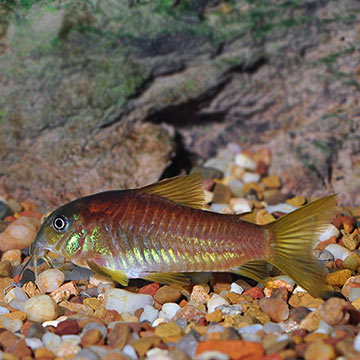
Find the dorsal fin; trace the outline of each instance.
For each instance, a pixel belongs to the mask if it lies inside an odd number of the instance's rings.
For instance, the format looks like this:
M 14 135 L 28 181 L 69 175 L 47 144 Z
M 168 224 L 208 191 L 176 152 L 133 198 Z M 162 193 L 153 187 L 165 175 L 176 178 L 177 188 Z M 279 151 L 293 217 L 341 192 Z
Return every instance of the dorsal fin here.
M 203 179 L 201 174 L 197 173 L 193 173 L 193 174 L 166 179 L 156 183 L 137 189 L 139 191 L 163 197 L 182 205 L 197 209 L 202 209 L 205 200 L 203 186 Z

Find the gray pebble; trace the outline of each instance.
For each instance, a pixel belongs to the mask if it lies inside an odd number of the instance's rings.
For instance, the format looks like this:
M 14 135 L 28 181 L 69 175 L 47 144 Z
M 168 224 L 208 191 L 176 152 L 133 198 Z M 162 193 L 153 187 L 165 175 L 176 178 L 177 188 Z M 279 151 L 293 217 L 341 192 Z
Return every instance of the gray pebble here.
M 107 333 L 107 328 L 103 325 L 96 323 L 89 323 L 83 328 L 82 333 L 84 334 L 88 331 L 94 329 L 95 329 L 99 330 L 102 334 L 104 338 L 106 337 Z
M 349 297 L 349 301 L 351 302 L 355 300 L 360 297 L 360 288 L 353 288 L 350 290 Z
M 322 250 L 316 254 L 316 257 L 318 261 L 323 263 L 325 264 L 330 261 L 334 261 L 335 260 L 333 254 L 326 250 Z
M 89 348 L 89 350 L 90 350 L 96 354 L 99 358 L 103 358 L 107 353 L 107 350 L 103 348 L 100 346 L 98 346 L 94 345 Z
M 0 200 L 0 218 L 1 220 L 5 218 L 5 217 L 10 215 L 10 209 L 8 205 L 4 202 Z
M 198 344 L 198 342 L 192 331 L 186 335 L 176 343 L 176 347 L 185 352 L 190 358 L 194 358 L 196 349 Z
M 25 340 L 27 346 L 31 348 L 33 350 L 35 350 L 41 347 L 43 347 L 43 343 L 40 339 L 36 338 L 27 337 Z
M 97 360 L 101 359 L 97 354 L 92 351 L 88 349 L 82 349 L 76 354 L 75 359 L 76 360 Z
M 282 330 L 281 326 L 276 323 L 270 322 L 269 322 L 264 325 L 263 330 L 266 333 L 275 333 L 282 334 L 283 332 L 283 328 Z
M 124 354 L 129 357 L 129 358 L 133 360 L 137 360 L 138 358 L 137 354 L 135 350 L 132 346 L 128 344 L 122 350 L 123 354 Z
M 27 336 L 31 338 L 36 338 L 41 339 L 44 335 L 46 332 L 45 328 L 39 323 L 34 323 L 29 327 Z
M 188 322 L 187 321 L 185 318 L 179 318 L 174 321 L 183 331 L 187 325 Z
M 224 315 L 229 315 L 231 316 L 238 315 L 242 314 L 242 310 L 240 306 L 236 305 L 221 305 L 216 307 L 216 310 L 220 310 L 223 314 Z

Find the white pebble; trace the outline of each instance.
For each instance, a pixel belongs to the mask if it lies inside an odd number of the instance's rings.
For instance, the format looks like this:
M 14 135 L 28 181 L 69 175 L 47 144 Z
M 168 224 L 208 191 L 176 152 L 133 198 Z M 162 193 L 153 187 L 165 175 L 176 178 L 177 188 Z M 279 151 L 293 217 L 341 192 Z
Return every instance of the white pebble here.
M 353 288 L 350 290 L 349 297 L 349 301 L 351 302 L 359 298 L 360 296 L 360 288 Z
M 210 207 L 211 210 L 218 213 L 222 213 L 228 209 L 229 209 L 229 206 L 226 204 L 212 203 Z
M 298 285 L 297 285 L 293 292 L 293 294 L 300 292 L 306 292 L 308 291 L 304 289 Z
M 171 320 L 175 315 L 177 311 L 181 308 L 178 304 L 174 303 L 166 303 L 162 305 L 162 310 L 159 315 L 160 317 L 164 317 L 168 320 Z
M 19 287 L 15 287 L 10 290 L 10 292 L 9 290 L 5 296 L 5 300 L 9 303 L 11 301 L 15 299 L 17 299 L 21 301 L 25 301 L 28 300 L 28 297 L 23 290 Z
M 289 204 L 284 203 L 280 203 L 275 205 L 270 205 L 265 208 L 266 211 L 270 213 L 270 214 L 275 212 L 290 213 L 293 211 L 295 211 L 297 209 L 296 207 Z
M 15 298 L 16 299 L 12 299 L 9 303 L 9 305 L 13 308 L 18 310 L 23 311 L 24 307 L 24 304 L 25 302 Z
M 229 303 L 222 297 L 217 294 L 213 294 L 212 296 L 207 303 L 208 314 L 209 313 L 211 313 L 217 309 L 215 308 L 221 305 L 225 305 Z
M 2 315 L 1 317 L 0 315 L 0 323 L 2 326 L 3 327 L 12 332 L 18 332 L 23 324 L 23 322 L 19 319 L 11 319 L 7 317 Z
M 337 237 L 340 235 L 340 231 L 332 224 L 329 224 L 319 237 L 318 241 L 320 242 L 325 241 L 329 239 L 334 236 Z
M 42 341 L 40 339 L 36 338 L 25 338 L 26 345 L 32 349 L 33 350 L 35 350 L 39 348 L 44 346 Z
M 231 191 L 234 196 L 236 196 L 240 197 L 244 196 L 243 183 L 243 182 L 237 179 L 231 179 L 228 184 Z
M 9 309 L 5 307 L 1 306 L 0 307 L 0 315 L 4 315 L 5 314 L 10 313 Z
M 47 295 L 38 295 L 27 300 L 24 304 L 24 311 L 27 315 L 28 319 L 29 320 L 37 322 L 42 322 L 55 319 L 57 316 L 57 305 L 55 301 L 51 297 Z
M 231 288 L 230 291 L 241 295 L 244 291 L 244 290 L 241 286 L 234 282 L 234 283 L 231 284 Z
M 130 345 L 126 345 L 122 350 L 123 353 L 131 359 L 133 360 L 137 360 L 138 358 L 137 354 L 134 348 Z
M 57 327 L 57 325 L 61 322 L 66 320 L 67 318 L 67 316 L 60 316 L 60 317 L 54 320 L 46 321 L 42 323 L 42 326 L 45 327 L 50 326 Z
M 245 172 L 242 179 L 244 183 L 257 182 L 260 180 L 260 175 L 256 173 L 249 172 Z
M 155 320 L 152 324 L 152 327 L 157 327 L 157 326 L 162 323 L 166 323 L 169 321 L 166 318 L 160 317 L 156 319 Z
M 153 305 L 154 300 L 152 296 L 145 294 L 138 294 L 130 292 L 125 290 L 119 289 L 107 289 L 104 296 L 105 304 L 105 310 L 115 310 L 120 313 L 127 312 L 133 315 L 138 308 L 143 308 L 147 305 Z
M 36 282 L 40 290 L 44 293 L 48 293 L 53 291 L 62 285 L 64 281 L 65 277 L 64 273 L 58 269 L 54 268 L 55 269 L 48 269 L 40 273 Z
M 317 333 L 330 334 L 333 329 L 333 327 L 329 325 L 322 319 L 321 319 L 317 330 L 316 328 L 316 331 L 313 332 Z
M 61 337 L 62 341 L 73 344 L 74 345 L 78 345 L 80 343 L 81 339 L 81 337 L 77 335 L 62 335 Z
M 173 358 L 174 357 L 170 356 L 169 351 L 167 350 L 156 348 L 155 348 L 148 350 L 146 353 L 146 360 L 172 360 Z
M 238 333 L 241 334 L 241 335 L 246 333 L 251 334 L 255 334 L 259 331 L 263 329 L 263 325 L 259 324 L 252 324 L 254 325 L 249 325 L 238 329 Z
M 46 348 L 52 351 L 53 349 L 57 349 L 60 346 L 61 342 L 61 338 L 59 335 L 49 332 L 48 332 L 43 335 L 42 340 L 43 343 Z
M 355 351 L 360 352 L 360 333 L 359 333 L 355 336 L 354 340 L 353 347 Z
M 223 172 L 226 170 L 227 165 L 227 161 L 223 160 L 225 159 L 215 158 L 210 158 L 205 162 L 203 166 L 206 167 L 212 168 L 220 171 Z
M 240 153 L 235 156 L 235 163 L 239 166 L 244 168 L 248 170 L 254 171 L 256 169 L 257 165 L 257 163 L 251 159 L 251 158 L 244 154 Z
M 351 251 L 350 251 L 344 247 L 338 244 L 330 244 L 325 247 L 325 250 L 329 251 L 334 257 L 336 259 L 341 259 L 343 262 L 350 254 L 351 256 Z
M 159 315 L 159 311 L 152 306 L 148 305 L 146 305 L 142 314 L 141 315 L 139 320 L 140 322 L 147 321 L 150 323 L 153 323 L 158 316 Z
M 218 351 L 212 350 L 208 350 L 196 356 L 196 360 L 228 360 L 230 359 L 228 355 Z
M 243 198 L 232 198 L 230 201 L 230 206 L 236 214 L 240 214 L 244 213 L 251 212 L 252 209 L 251 208 L 248 200 Z

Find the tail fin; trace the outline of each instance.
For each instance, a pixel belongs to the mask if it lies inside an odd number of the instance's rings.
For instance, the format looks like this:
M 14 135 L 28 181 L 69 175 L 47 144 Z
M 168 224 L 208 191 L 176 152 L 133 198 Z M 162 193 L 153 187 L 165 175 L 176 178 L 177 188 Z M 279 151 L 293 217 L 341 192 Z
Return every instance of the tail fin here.
M 273 251 L 272 257 L 266 260 L 278 268 L 293 279 L 294 281 L 314 296 L 319 297 L 332 297 L 333 289 L 325 280 L 325 276 L 324 269 L 317 261 L 313 253 L 313 247 L 314 243 L 326 226 L 332 220 L 336 207 L 337 199 L 337 195 L 329 195 L 310 203 L 299 209 L 282 217 L 276 221 L 264 226 L 274 234 Z

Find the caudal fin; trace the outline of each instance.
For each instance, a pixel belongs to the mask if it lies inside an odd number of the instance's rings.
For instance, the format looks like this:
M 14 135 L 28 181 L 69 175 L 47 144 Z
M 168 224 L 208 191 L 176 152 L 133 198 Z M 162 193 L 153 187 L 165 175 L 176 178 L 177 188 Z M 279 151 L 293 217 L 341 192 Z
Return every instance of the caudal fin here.
M 295 282 L 314 296 L 319 297 L 328 297 L 332 295 L 333 289 L 325 280 L 325 275 L 324 268 L 317 261 L 313 253 L 313 249 L 314 243 L 321 233 L 333 218 L 337 202 L 337 195 L 329 195 L 308 204 L 282 217 L 276 221 L 265 226 L 268 229 L 273 233 L 275 239 L 272 245 L 273 255 L 267 260 L 286 274 L 292 278 Z

